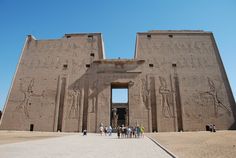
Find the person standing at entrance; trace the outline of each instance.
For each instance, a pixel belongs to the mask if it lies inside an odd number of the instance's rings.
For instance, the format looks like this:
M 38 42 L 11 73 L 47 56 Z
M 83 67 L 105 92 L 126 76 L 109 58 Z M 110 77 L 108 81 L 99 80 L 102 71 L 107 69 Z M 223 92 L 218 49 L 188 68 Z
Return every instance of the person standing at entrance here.
M 83 131 L 83 136 L 86 136 L 87 134 L 87 130 L 85 128 Z
M 144 137 L 144 127 L 142 125 L 140 129 L 141 131 L 141 137 Z
M 119 126 L 117 129 L 117 134 L 119 140 L 121 132 L 121 127 Z
M 104 128 L 102 122 L 99 128 L 99 130 L 102 137 L 104 130 Z
M 108 131 L 108 127 L 106 125 L 104 129 L 105 137 L 107 135 Z
M 110 126 L 109 125 L 108 130 L 109 136 L 113 135 L 112 134 L 112 127 Z

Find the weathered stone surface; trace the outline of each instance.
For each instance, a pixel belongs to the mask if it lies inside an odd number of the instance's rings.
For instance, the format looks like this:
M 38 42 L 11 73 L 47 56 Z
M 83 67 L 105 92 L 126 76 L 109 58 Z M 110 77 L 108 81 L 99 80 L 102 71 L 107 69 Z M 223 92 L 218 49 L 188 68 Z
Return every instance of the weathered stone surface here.
M 213 123 L 220 129 L 235 129 L 236 108 L 233 96 L 212 32 L 196 31 L 151 31 L 137 34 L 136 50 L 134 59 L 105 59 L 102 37 L 100 33 L 82 34 L 66 34 L 63 38 L 54 40 L 37 40 L 31 35 L 27 37 L 8 98 L 5 106 L 0 128 L 12 130 L 26 130 L 51 131 L 81 131 L 86 128 L 89 132 L 97 132 L 100 124 L 109 125 L 115 125 L 114 120 L 119 119 L 114 112 L 118 107 L 118 114 L 125 114 L 124 124 L 132 126 L 143 125 L 147 131 L 185 131 L 204 130 L 206 124 Z M 128 103 L 122 106 L 111 104 L 111 88 L 128 88 Z

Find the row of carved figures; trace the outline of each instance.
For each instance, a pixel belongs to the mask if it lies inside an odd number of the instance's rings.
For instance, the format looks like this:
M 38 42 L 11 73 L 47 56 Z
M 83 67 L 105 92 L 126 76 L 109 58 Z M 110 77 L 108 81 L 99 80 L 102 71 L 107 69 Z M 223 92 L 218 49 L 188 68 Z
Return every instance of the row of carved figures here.
M 170 117 L 174 117 L 174 112 L 173 108 L 175 105 L 174 99 L 175 95 L 175 90 L 173 90 L 172 86 L 168 86 L 167 82 L 165 78 L 160 76 L 159 79 L 160 84 L 159 89 L 159 93 L 161 96 L 161 100 L 162 114 L 163 116 L 168 118 Z M 29 118 L 29 108 L 33 100 L 32 97 L 38 97 L 43 98 L 45 97 L 45 93 L 44 89 L 40 94 L 35 93 L 34 90 L 34 84 L 35 80 L 31 79 L 26 87 L 27 88 L 23 88 L 23 83 L 20 83 L 20 92 L 23 93 L 23 98 L 19 105 L 17 105 L 16 109 L 18 110 L 22 110 L 26 117 Z M 213 99 L 214 113 L 217 118 L 219 115 L 219 108 L 224 109 L 230 116 L 232 112 L 229 106 L 225 105 L 220 99 L 218 96 L 218 93 L 214 82 L 208 77 L 208 82 L 209 90 L 204 92 L 200 92 L 199 96 L 200 95 L 208 95 Z M 74 88 L 76 89 L 69 90 L 68 93 L 68 102 L 70 109 L 69 107 L 68 117 L 71 118 L 77 118 L 78 116 L 79 108 L 82 104 L 81 99 L 83 97 L 80 89 L 78 88 Z M 97 98 L 98 88 L 97 90 L 98 85 L 96 84 L 99 82 L 94 82 L 91 89 L 90 87 L 89 90 L 88 94 L 89 98 L 88 107 L 88 111 L 89 113 L 93 113 L 95 112 L 95 108 L 97 104 Z M 151 108 L 150 98 L 151 96 L 150 83 L 148 83 L 147 79 L 142 79 L 142 85 L 141 89 L 143 105 L 144 104 L 148 110 Z

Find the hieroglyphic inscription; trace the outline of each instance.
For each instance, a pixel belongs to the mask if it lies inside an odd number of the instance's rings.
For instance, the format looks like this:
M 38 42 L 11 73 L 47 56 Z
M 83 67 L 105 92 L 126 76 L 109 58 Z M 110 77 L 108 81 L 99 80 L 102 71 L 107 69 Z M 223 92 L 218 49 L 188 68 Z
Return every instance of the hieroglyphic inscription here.
M 80 103 L 81 97 L 81 93 L 80 89 L 76 88 L 78 89 L 69 90 L 68 93 L 69 98 L 68 101 L 70 108 L 68 115 L 68 118 L 78 118 Z

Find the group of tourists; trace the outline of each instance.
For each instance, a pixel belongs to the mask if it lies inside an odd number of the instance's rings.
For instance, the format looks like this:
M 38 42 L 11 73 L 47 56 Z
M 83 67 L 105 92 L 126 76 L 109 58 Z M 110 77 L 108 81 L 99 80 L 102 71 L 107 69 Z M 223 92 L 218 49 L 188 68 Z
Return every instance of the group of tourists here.
M 99 128 L 99 130 L 102 137 L 103 133 L 106 137 L 107 135 L 111 136 L 112 134 L 112 132 L 113 130 L 111 126 L 107 127 L 106 125 L 104 128 L 102 124 Z
M 106 136 L 111 136 L 112 134 L 112 132 L 117 132 L 118 139 L 119 138 L 137 138 L 144 137 L 144 128 L 142 125 L 141 127 L 138 125 L 134 127 L 130 126 L 126 127 L 123 125 L 113 129 L 111 126 L 106 126 L 104 127 L 102 123 L 99 128 L 100 134 L 101 136 L 105 135 Z
M 117 134 L 118 138 L 139 138 L 144 136 L 144 128 L 143 126 L 141 127 L 137 125 L 138 126 L 132 127 L 133 126 L 125 127 L 123 124 L 122 126 L 117 128 Z
M 206 126 L 206 131 L 215 132 L 216 132 L 216 128 L 215 124 L 209 124 L 207 125 Z

